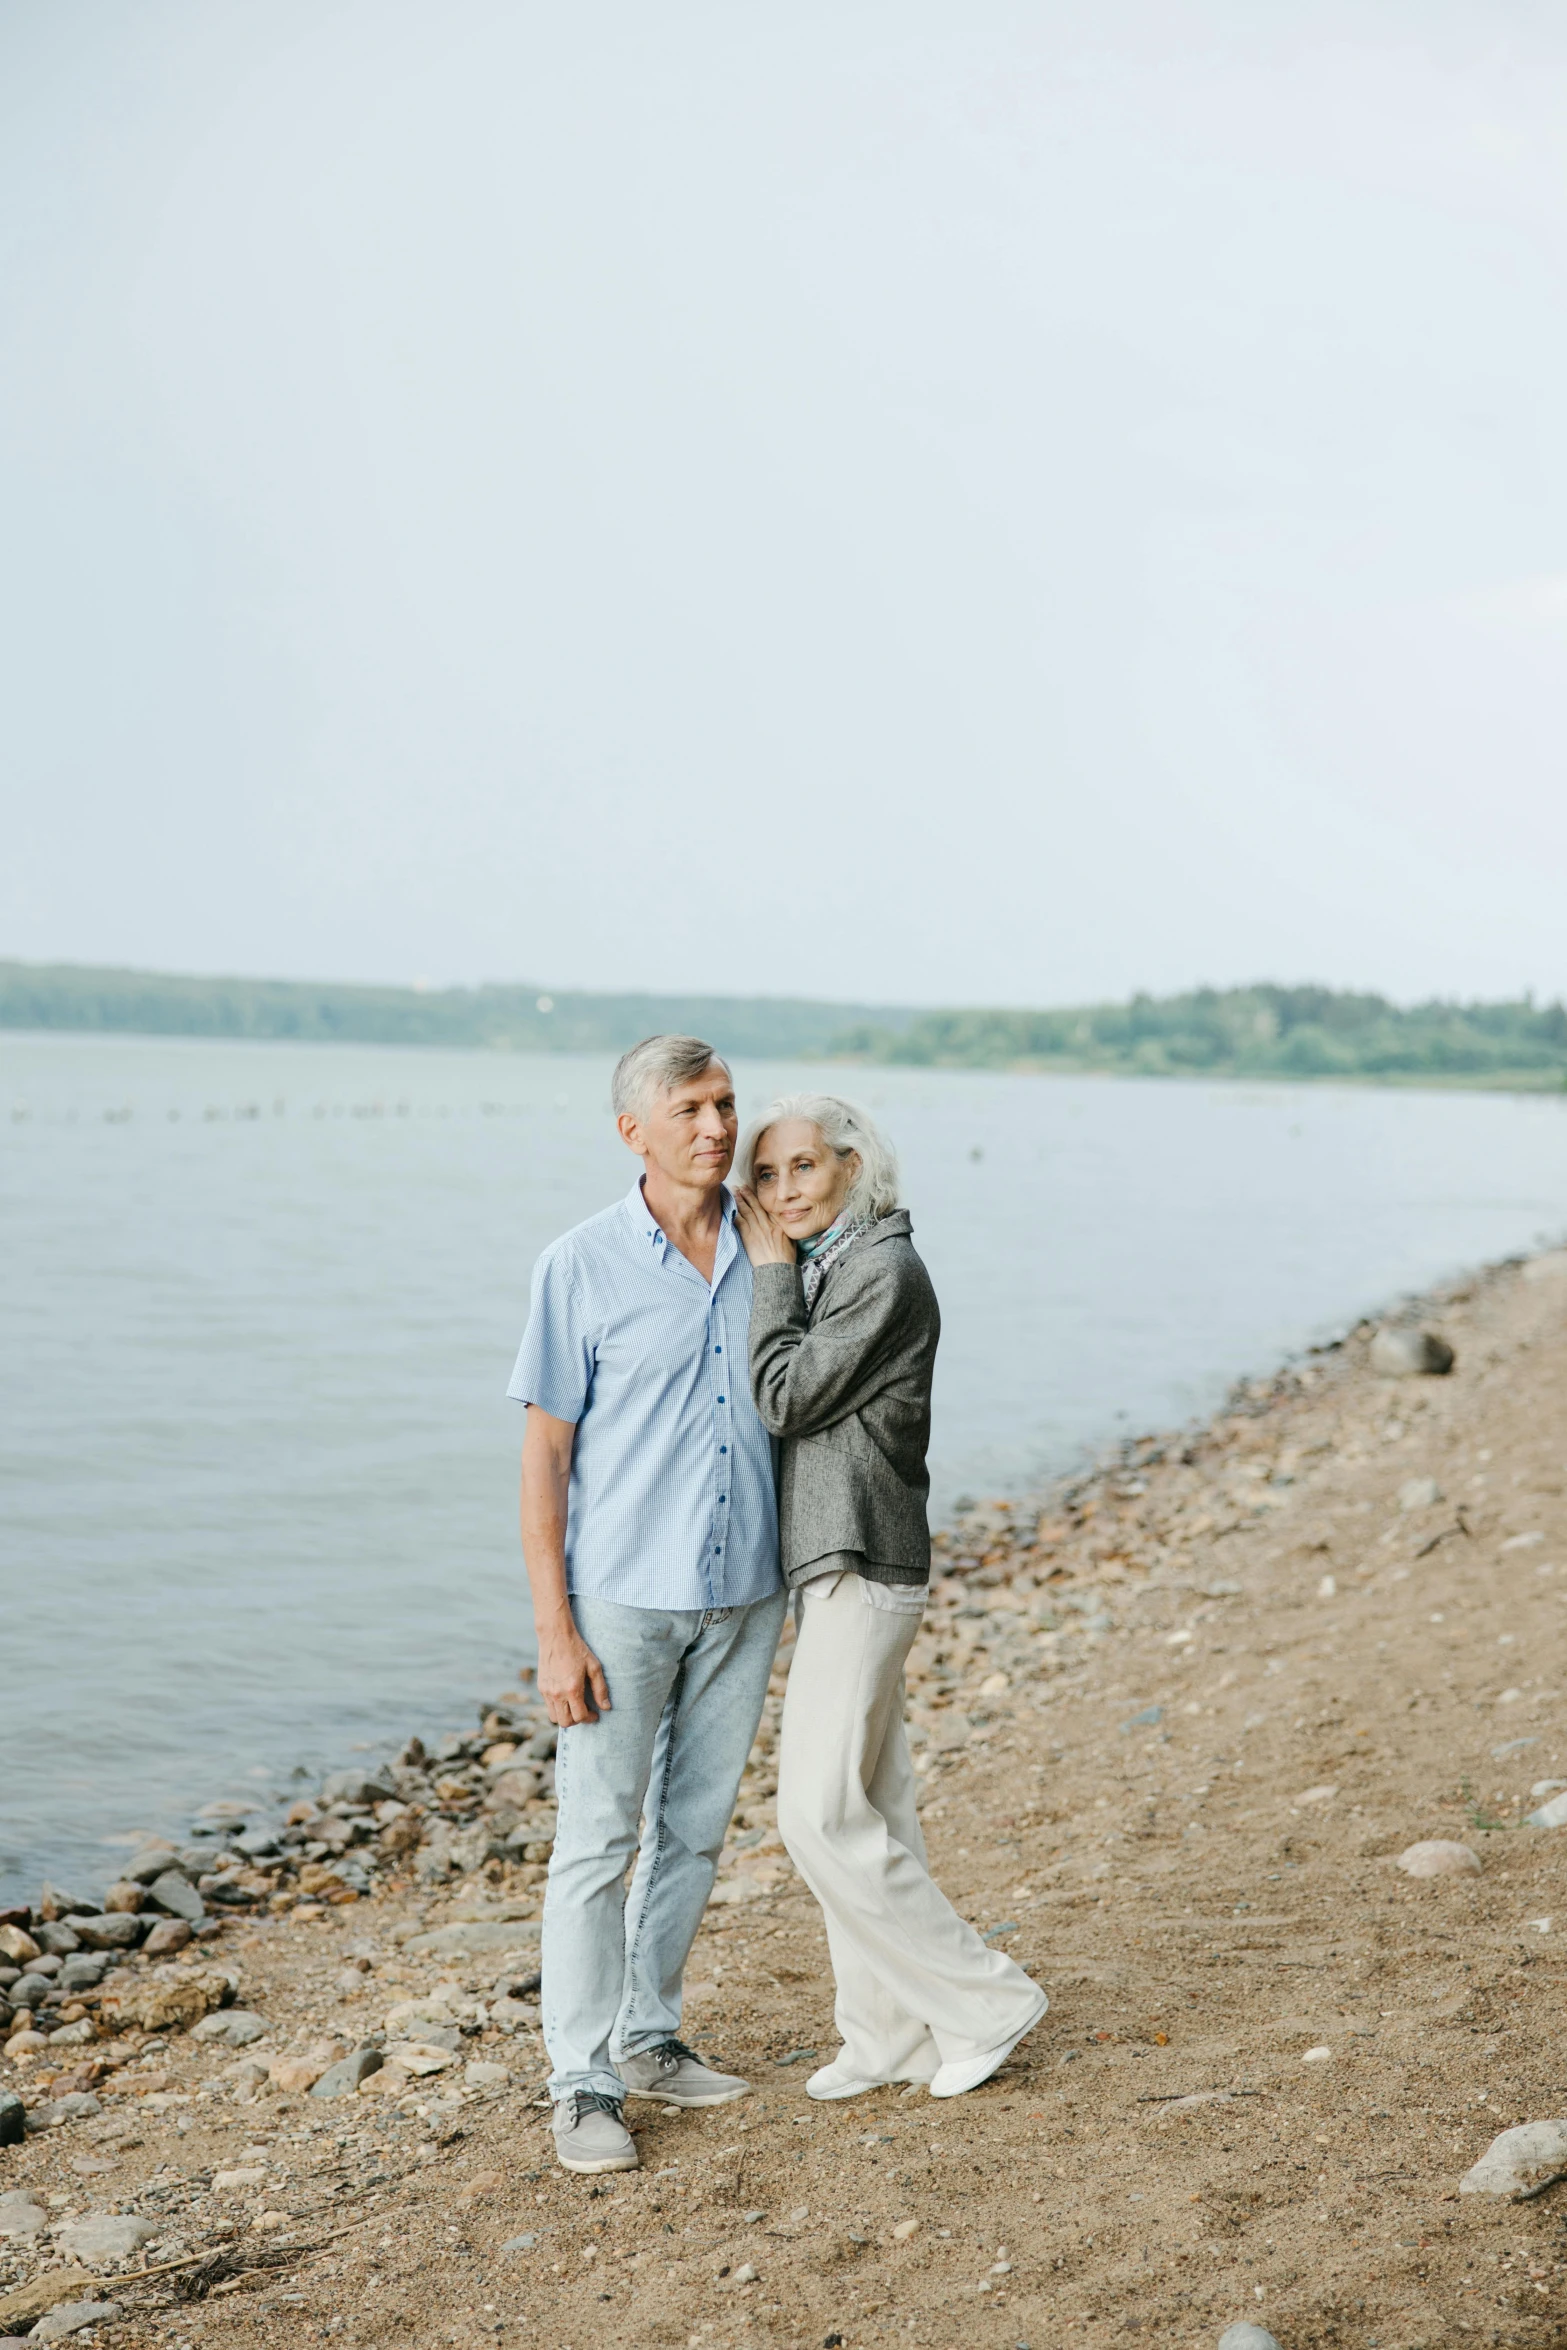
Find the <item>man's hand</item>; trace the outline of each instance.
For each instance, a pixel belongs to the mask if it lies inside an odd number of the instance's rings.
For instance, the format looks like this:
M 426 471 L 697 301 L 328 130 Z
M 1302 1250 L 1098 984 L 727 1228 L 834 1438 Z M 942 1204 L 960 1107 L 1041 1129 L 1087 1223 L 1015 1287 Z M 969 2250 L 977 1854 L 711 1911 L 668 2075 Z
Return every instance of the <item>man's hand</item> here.
M 537 1682 L 550 1721 L 560 1728 L 594 1722 L 612 1707 L 603 1667 L 578 1632 L 569 1604 L 564 1548 L 575 1424 L 556 1418 L 531 1403 L 527 1409 L 522 1458 L 520 1509 L 522 1542 L 532 1597 L 538 1650 Z
M 540 1632 L 537 1683 L 550 1721 L 561 1728 L 596 1721 L 600 1713 L 610 1710 L 610 1699 L 603 1667 L 569 1618 L 546 1633 Z

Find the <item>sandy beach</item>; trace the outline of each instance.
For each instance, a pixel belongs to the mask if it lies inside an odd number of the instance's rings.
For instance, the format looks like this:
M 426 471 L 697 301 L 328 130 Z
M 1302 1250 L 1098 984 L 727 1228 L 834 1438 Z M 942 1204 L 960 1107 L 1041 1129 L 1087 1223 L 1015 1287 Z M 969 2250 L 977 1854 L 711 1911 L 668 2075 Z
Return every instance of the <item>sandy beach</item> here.
M 1143 1439 L 1031 1506 L 976 1508 L 945 1536 L 910 1693 L 932 1863 L 952 1899 L 1050 1992 L 1046 2020 L 985 2089 L 939 2106 L 917 2089 L 813 2107 L 803 2083 L 835 2046 L 824 1936 L 775 1835 L 771 1755 L 788 1645 L 689 1976 L 688 2037 L 756 2085 L 748 2101 L 704 2116 L 632 2105 L 643 2169 L 595 2185 L 551 2165 L 532 1971 L 550 1823 L 548 1758 L 524 1687 L 383 1790 L 303 1803 L 282 1848 L 236 1856 L 207 1886 L 208 1927 L 182 1949 L 132 1953 L 7 2046 L 0 2086 L 30 2109 L 24 2142 L 0 2147 L 0 2332 L 145 2344 L 588 2345 L 906 2345 L 1211 2344 L 1239 2318 L 1266 2326 L 1285 2348 L 1559 2342 L 1567 2187 L 1518 2201 L 1458 2189 L 1498 2131 L 1567 2112 L 1558 2038 L 1567 1932 L 1567 1831 L 1523 1824 L 1567 1776 L 1567 1255 L 1490 1269 L 1410 1307 L 1457 1352 L 1449 1376 L 1386 1378 L 1370 1363 L 1371 1329 L 1241 1392 L 1206 1430 Z M 1460 1873 L 1412 1878 L 1397 1856 L 1432 1838 L 1469 1848 Z M 10 1928 L 38 1948 L 43 1905 Z

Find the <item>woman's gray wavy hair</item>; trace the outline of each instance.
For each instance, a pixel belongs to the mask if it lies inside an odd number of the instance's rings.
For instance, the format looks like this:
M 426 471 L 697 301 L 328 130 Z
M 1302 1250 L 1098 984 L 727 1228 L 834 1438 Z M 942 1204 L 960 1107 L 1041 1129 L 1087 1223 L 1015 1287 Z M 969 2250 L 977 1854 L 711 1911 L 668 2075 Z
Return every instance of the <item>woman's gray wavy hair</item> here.
M 894 1148 L 866 1111 L 841 1097 L 811 1092 L 781 1096 L 749 1124 L 737 1161 L 744 1184 L 753 1185 L 757 1148 L 766 1131 L 783 1120 L 802 1120 L 815 1127 L 826 1145 L 841 1157 L 857 1151 L 861 1162 L 860 1172 L 845 1201 L 844 1213 L 853 1217 L 882 1217 L 899 1205 L 899 1171 Z

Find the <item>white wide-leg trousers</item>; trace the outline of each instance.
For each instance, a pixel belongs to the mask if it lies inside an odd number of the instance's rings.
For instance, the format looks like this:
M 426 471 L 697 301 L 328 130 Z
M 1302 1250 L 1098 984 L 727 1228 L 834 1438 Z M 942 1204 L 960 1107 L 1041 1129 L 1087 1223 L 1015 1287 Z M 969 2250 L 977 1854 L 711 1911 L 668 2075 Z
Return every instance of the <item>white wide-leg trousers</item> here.
M 941 2064 L 973 2058 L 1026 2030 L 1043 2005 L 1042 1993 L 1012 1960 L 986 1945 L 950 1905 L 929 1875 L 916 1805 L 916 1783 L 904 1728 L 905 1661 L 918 1629 L 923 1593 L 871 1583 L 849 1570 L 810 1581 L 797 1596 L 797 1637 L 782 1717 L 777 1823 L 789 1855 L 823 1910 L 837 1990 L 835 2015 L 845 2069 L 870 2080 L 929 2080 Z

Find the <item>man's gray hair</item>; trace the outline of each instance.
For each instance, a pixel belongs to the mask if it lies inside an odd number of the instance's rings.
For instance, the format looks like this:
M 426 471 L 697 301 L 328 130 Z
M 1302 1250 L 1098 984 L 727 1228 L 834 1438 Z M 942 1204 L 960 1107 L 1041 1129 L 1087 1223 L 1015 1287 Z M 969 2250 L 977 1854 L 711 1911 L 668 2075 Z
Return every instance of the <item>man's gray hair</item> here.
M 753 1186 L 758 1145 L 768 1129 L 784 1120 L 801 1120 L 815 1127 L 826 1146 L 842 1158 L 855 1151 L 860 1156 L 860 1171 L 844 1202 L 844 1213 L 852 1217 L 883 1217 L 899 1205 L 899 1169 L 892 1145 L 866 1111 L 843 1098 L 825 1094 L 803 1093 L 780 1097 L 749 1125 L 738 1159 L 742 1182 Z
M 646 1116 L 657 1096 L 705 1074 L 715 1064 L 729 1073 L 728 1064 L 710 1044 L 694 1036 L 659 1034 L 644 1039 L 620 1057 L 612 1078 L 612 1106 L 616 1117 L 628 1114 L 639 1119 Z

